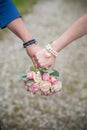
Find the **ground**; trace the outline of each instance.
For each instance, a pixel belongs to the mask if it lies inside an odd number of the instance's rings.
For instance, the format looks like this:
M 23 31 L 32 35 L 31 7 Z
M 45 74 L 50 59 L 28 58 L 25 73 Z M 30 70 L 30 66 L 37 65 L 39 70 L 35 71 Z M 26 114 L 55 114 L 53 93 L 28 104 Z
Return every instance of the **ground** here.
M 45 97 L 36 95 L 34 96 L 27 92 L 25 88 L 23 83 L 20 78 L 17 74 L 19 72 L 24 72 L 33 64 L 27 55 L 25 50 L 22 46 L 22 42 L 15 35 L 9 32 L 4 35 L 4 38 L 0 42 L 0 122 L 2 126 L 3 130 L 60 130 L 87 130 L 87 59 L 86 55 L 87 51 L 87 37 L 85 36 L 77 40 L 61 51 L 58 56 L 56 62 L 55 67 L 60 73 L 62 77 L 63 87 L 62 91 L 49 97 Z M 31 33 L 38 41 L 39 45 L 44 46 L 49 43 L 58 38 L 71 24 L 83 14 L 87 12 L 87 3 L 85 0 L 81 1 L 58 0 L 43 0 L 45 1 L 40 0 L 35 6 L 34 11 L 30 14 L 25 15 L 23 18 L 27 27 Z

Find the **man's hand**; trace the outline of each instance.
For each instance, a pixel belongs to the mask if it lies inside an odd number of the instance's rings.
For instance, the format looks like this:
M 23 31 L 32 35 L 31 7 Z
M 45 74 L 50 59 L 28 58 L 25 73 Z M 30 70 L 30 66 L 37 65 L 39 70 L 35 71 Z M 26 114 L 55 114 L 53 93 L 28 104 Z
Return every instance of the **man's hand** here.
M 36 44 L 32 44 L 32 45 L 26 47 L 27 54 L 29 55 L 33 63 L 36 68 L 39 68 L 39 64 L 38 64 L 35 54 L 36 56 L 36 52 L 37 53 L 43 49 Z

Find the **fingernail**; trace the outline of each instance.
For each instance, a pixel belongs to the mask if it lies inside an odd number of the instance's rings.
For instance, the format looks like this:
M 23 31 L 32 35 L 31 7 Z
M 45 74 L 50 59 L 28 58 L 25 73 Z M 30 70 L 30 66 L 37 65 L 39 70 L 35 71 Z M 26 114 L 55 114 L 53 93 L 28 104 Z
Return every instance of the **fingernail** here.
M 46 57 L 50 57 L 51 55 L 51 54 L 47 52 L 46 55 Z
M 38 65 L 34 65 L 35 68 L 38 69 L 39 69 L 39 66 Z

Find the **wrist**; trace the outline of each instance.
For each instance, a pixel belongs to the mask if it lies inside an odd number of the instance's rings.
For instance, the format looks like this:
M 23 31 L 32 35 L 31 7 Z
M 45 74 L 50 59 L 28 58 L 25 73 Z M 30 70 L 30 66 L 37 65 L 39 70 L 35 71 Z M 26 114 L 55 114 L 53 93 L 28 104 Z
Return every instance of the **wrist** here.
M 54 50 L 58 52 L 59 52 L 58 47 L 58 42 L 56 41 L 54 41 L 51 45 Z
M 36 48 L 39 46 L 37 44 L 33 44 L 31 45 L 26 47 L 26 51 L 28 51 L 28 53 L 32 53 L 33 50 L 37 51 L 36 50 Z
M 65 38 L 60 37 L 60 38 L 55 41 L 52 43 L 52 47 L 55 51 L 59 52 L 68 44 L 68 40 Z
M 45 46 L 47 47 L 45 47 L 48 52 L 54 56 L 57 57 L 58 53 L 49 43 L 48 45 Z
M 36 44 L 36 40 L 34 39 L 28 41 L 24 43 L 23 44 L 24 49 L 25 48 L 34 44 Z
M 71 35 L 65 32 L 63 35 L 62 35 L 56 40 L 52 43 L 52 46 L 54 49 L 55 50 L 58 52 L 59 52 L 69 44 L 72 42 L 72 38 L 73 39 Z
M 24 43 L 29 41 L 33 39 L 33 38 L 30 34 L 26 35 L 28 34 L 25 35 L 21 37 L 23 38 L 21 38 Z
M 37 46 L 37 44 L 32 44 L 28 46 L 27 45 L 26 49 L 29 48 L 33 48 Z

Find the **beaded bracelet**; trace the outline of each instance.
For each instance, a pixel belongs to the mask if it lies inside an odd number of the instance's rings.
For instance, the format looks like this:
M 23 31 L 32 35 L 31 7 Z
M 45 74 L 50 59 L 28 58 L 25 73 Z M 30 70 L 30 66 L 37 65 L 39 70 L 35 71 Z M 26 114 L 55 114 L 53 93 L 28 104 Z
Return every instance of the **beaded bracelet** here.
M 59 52 L 57 52 L 52 48 L 50 44 L 47 44 L 49 45 L 45 45 L 47 46 L 45 47 L 48 52 L 52 54 L 56 57 L 57 57 L 58 53 Z
M 34 39 L 31 40 L 23 44 L 24 49 L 25 48 L 30 45 L 35 44 L 36 44 L 36 40 Z

